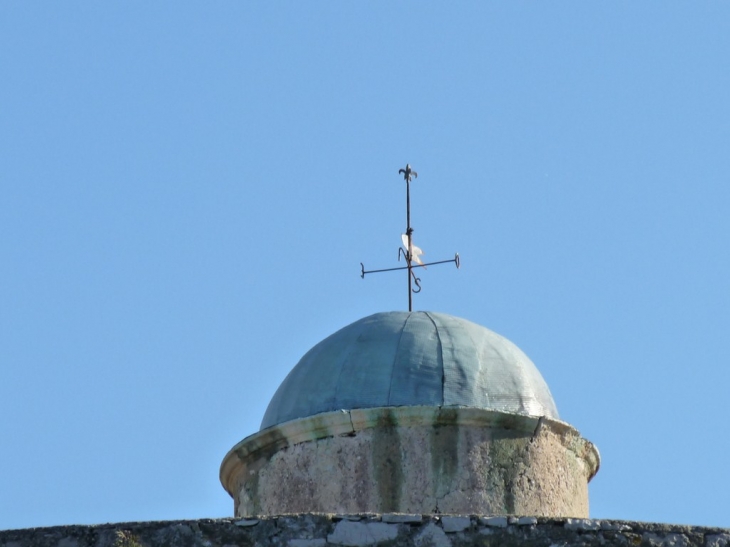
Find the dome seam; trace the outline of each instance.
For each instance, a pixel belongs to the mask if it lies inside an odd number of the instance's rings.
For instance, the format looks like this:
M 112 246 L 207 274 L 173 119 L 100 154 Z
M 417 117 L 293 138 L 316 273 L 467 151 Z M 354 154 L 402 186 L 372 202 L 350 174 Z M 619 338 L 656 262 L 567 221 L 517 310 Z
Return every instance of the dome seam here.
M 480 368 L 478 375 L 481 378 L 485 378 L 485 383 L 488 384 L 490 383 L 491 379 L 486 373 L 485 368 L 485 364 L 480 361 L 479 360 Z M 492 404 L 490 392 L 487 389 L 480 391 L 479 395 L 485 399 L 487 407 L 488 407 Z M 472 330 L 467 330 L 465 334 L 471 342 L 473 347 L 476 349 L 478 346 L 476 341 L 472 335 Z
M 399 352 L 402 339 L 407 325 L 413 313 L 409 313 L 406 318 L 401 329 L 393 359 L 388 387 L 387 402 L 389 406 L 391 403 L 391 398 L 393 382 L 393 378 L 395 373 L 395 368 L 398 361 Z
M 334 394 L 333 392 L 331 407 L 335 407 L 339 405 L 341 401 L 340 394 L 340 387 L 344 372 L 345 367 L 344 364 L 353 352 L 353 348 L 349 346 L 344 354 L 344 360 L 339 368 L 335 385 Z M 358 332 L 358 338 L 366 328 L 362 325 L 360 325 Z
M 433 325 L 435 330 L 438 343 L 438 351 L 440 356 L 441 374 L 441 401 L 440 406 L 444 406 L 445 402 L 445 370 L 444 363 L 443 346 L 438 326 L 431 315 L 427 312 L 423 312 Z

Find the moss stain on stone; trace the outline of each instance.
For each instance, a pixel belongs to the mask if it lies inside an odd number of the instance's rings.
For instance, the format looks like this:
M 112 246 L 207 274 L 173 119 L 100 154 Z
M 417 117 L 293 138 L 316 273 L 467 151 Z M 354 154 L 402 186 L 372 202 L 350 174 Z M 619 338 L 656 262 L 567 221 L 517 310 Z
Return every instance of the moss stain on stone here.
M 487 470 L 487 481 L 495 490 L 504 492 L 503 507 L 503 514 L 516 514 L 516 502 L 514 494 L 515 483 L 522 467 L 520 463 L 524 456 L 523 443 L 519 439 L 511 438 L 504 438 L 495 441 L 490 448 L 490 458 L 491 464 Z
M 397 512 L 400 507 L 401 492 L 404 480 L 403 469 L 403 459 L 401 449 L 401 441 L 397 426 L 397 421 L 391 410 L 387 409 L 377 420 L 377 426 L 373 431 L 372 454 L 373 472 L 378 492 L 382 505 L 382 512 Z
M 264 465 L 272 459 L 276 454 L 289 448 L 288 438 L 275 428 L 269 434 L 270 438 L 270 442 L 258 449 L 255 453 L 248 455 L 236 452 L 241 461 L 247 464 L 245 468 L 245 474 L 242 480 L 244 489 L 250 501 L 243 508 L 239 506 L 235 508 L 237 515 L 242 508 L 243 510 L 243 514 L 254 515 L 262 514 L 262 507 L 259 493 L 260 487 L 260 472 Z M 240 492 L 240 487 L 235 491 Z M 243 501 L 239 499 L 239 503 Z
M 262 513 L 261 500 L 260 502 L 259 489 L 260 478 L 259 471 L 261 470 L 257 470 L 250 475 L 245 482 L 244 488 L 249 500 L 247 510 L 244 514 L 258 515 Z
M 442 408 L 437 416 L 430 435 L 432 476 L 435 482 L 434 487 L 434 495 L 439 498 L 447 494 L 455 485 L 459 464 L 458 448 L 459 430 L 457 423 L 458 410 L 454 408 Z

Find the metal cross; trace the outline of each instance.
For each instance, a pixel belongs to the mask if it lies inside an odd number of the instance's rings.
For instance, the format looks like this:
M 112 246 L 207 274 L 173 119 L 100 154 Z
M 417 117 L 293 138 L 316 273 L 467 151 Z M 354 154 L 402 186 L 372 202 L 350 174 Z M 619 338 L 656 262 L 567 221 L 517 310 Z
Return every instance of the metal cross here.
M 403 175 L 406 185 L 406 201 L 407 225 L 405 234 L 402 235 L 402 240 L 406 250 L 399 246 L 398 255 L 398 261 L 403 256 L 406 262 L 406 266 L 366 271 L 362 262 L 361 264 L 361 277 L 364 278 L 365 274 L 401 270 L 408 270 L 408 306 L 409 312 L 412 311 L 412 294 L 420 292 L 421 289 L 420 280 L 413 271 L 414 268 L 425 267 L 429 265 L 433 265 L 454 262 L 458 270 L 461 261 L 457 252 L 453 259 L 439 261 L 428 263 L 423 263 L 420 257 L 424 253 L 421 249 L 413 244 L 412 239 L 413 229 L 410 223 L 410 183 L 413 178 L 417 178 L 418 175 L 408 163 L 405 168 L 399 170 L 399 174 Z M 414 266 L 413 261 L 417 262 Z

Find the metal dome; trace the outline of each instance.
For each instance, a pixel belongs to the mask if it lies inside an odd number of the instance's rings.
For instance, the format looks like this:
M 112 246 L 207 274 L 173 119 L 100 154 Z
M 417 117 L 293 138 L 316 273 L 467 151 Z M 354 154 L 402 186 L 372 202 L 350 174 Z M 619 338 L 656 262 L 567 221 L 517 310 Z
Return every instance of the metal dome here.
M 507 339 L 475 323 L 449 315 L 431 312 L 388 312 L 375 314 L 352 323 L 323 340 L 306 353 L 281 384 L 268 406 L 261 425 L 263 429 L 291 420 L 342 409 L 400 406 L 445 406 L 472 407 L 558 419 L 558 412 L 548 387 L 537 368 L 519 348 Z

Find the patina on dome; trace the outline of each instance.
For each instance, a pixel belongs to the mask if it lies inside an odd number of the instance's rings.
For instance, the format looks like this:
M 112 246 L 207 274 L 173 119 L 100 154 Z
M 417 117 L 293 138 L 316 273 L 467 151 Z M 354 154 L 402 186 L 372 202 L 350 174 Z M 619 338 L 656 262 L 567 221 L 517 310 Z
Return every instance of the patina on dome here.
M 281 384 L 268 406 L 261 425 L 263 429 L 292 420 L 330 411 L 382 407 L 415 406 L 449 406 L 478 408 L 558 419 L 558 412 L 546 382 L 530 359 L 512 342 L 486 328 L 466 320 L 445 314 L 432 312 L 387 312 L 375 314 L 352 323 L 323 340 L 306 353 Z

